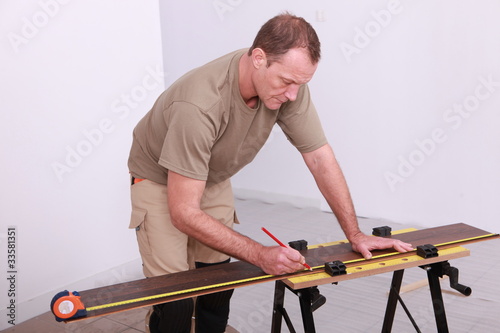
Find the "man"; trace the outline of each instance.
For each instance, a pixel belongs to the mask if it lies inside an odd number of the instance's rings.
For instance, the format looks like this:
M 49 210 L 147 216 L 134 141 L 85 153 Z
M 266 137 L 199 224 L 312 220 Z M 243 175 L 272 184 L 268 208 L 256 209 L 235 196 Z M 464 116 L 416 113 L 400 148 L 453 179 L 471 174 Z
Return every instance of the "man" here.
M 393 240 L 367 236 L 360 231 L 346 182 L 324 134 L 309 95 L 307 84 L 314 75 L 320 58 L 320 43 L 314 29 L 304 19 L 283 13 L 273 18 L 263 25 L 250 49 L 236 51 L 213 61 L 184 75 L 160 96 L 151 110 L 136 127 L 128 165 L 132 176 L 132 217 L 130 227 L 136 229 L 145 275 L 149 277 L 227 262 L 231 256 L 254 264 L 269 274 L 284 274 L 303 269 L 304 258 L 296 250 L 274 246 L 264 246 L 232 230 L 235 216 L 230 177 L 251 161 L 265 142 L 275 123 L 279 124 L 290 141 L 299 151 L 354 249 L 367 258 L 371 257 L 370 250 L 393 247 L 400 252 L 411 250 L 411 245 Z M 192 312 L 195 306 L 196 332 L 224 333 L 229 311 L 229 301 L 232 291 L 197 297 L 196 307 L 191 299 L 156 306 L 147 323 L 151 332 L 189 332 Z

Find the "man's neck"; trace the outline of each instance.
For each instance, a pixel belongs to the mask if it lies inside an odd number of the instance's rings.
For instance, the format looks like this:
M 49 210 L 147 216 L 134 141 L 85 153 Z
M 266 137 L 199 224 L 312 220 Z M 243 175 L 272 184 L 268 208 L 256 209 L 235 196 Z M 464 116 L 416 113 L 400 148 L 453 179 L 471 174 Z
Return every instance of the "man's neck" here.
M 253 108 L 257 105 L 258 101 L 258 96 L 254 87 L 251 76 L 252 68 L 251 58 L 246 53 L 240 58 L 239 65 L 239 83 L 238 81 L 240 93 L 244 101 L 249 107 Z

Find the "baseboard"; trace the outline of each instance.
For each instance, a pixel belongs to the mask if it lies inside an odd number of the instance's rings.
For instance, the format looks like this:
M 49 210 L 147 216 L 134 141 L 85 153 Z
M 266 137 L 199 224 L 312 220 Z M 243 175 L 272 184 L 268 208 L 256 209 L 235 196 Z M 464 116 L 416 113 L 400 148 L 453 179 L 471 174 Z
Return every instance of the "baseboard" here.
M 238 188 L 233 188 L 235 198 L 242 200 L 257 200 L 266 203 L 270 204 L 283 203 L 287 203 L 295 207 L 302 208 L 312 207 L 319 208 L 321 207 L 321 200 L 308 197 L 294 196 L 279 193 L 263 191 Z

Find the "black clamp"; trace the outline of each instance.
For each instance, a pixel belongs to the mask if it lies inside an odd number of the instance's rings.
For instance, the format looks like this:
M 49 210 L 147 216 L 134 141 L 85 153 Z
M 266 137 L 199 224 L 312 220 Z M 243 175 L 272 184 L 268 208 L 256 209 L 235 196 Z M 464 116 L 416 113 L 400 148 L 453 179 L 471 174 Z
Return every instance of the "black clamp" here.
M 326 297 L 320 294 L 320 292 L 317 286 L 310 287 L 296 290 L 289 289 L 298 296 L 301 301 L 307 303 L 310 307 L 311 312 L 313 312 L 326 303 Z
M 341 261 L 336 260 L 338 261 L 334 261 L 325 263 L 325 272 L 329 274 L 331 276 L 336 276 L 340 275 L 347 274 L 346 268 L 345 264 Z
M 423 258 L 430 258 L 439 256 L 438 251 L 438 250 L 434 245 L 430 244 L 427 244 L 423 245 L 417 246 L 417 255 L 418 255 Z
M 392 231 L 391 227 L 387 226 L 380 226 L 382 227 L 377 227 L 373 228 L 372 235 L 380 237 L 391 236 L 391 231 Z
M 308 242 L 305 240 L 299 240 L 295 241 L 292 241 L 288 243 L 290 247 L 294 249 L 299 251 L 308 249 L 307 248 Z
M 320 293 L 318 288 L 316 287 L 311 287 L 310 291 L 311 293 L 311 311 L 315 311 L 320 307 L 326 303 L 326 298 L 322 295 Z

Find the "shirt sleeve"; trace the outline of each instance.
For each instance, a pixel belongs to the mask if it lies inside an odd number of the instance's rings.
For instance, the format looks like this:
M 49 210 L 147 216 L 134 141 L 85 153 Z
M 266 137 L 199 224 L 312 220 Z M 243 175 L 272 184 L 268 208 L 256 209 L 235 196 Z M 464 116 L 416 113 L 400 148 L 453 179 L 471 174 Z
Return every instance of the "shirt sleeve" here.
M 307 85 L 303 85 L 300 89 L 296 100 L 292 102 L 288 102 L 279 113 L 277 122 L 290 142 L 302 153 L 313 151 L 324 145 L 328 142 L 325 135 L 319 118 L 313 103 L 310 97 L 309 89 Z
M 192 104 L 185 102 L 178 102 L 172 104 L 164 114 L 165 120 L 168 125 L 167 133 L 164 140 L 159 160 L 159 164 L 167 169 L 187 177 L 200 180 L 207 180 L 212 147 L 214 143 L 217 131 L 214 123 L 208 115 Z

